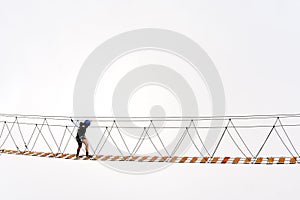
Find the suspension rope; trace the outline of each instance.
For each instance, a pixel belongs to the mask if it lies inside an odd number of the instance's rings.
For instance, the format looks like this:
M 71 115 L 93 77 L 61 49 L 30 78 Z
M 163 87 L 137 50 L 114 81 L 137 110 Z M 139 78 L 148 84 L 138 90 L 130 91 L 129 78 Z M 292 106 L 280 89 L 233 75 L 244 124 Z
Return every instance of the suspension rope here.
M 149 135 L 148 132 L 145 132 L 149 139 L 152 144 L 157 152 L 160 156 L 163 156 L 157 148 L 156 146 Z
M 187 134 L 192 142 L 192 143 L 195 147 L 201 156 L 204 157 L 203 155 L 195 143 L 192 137 L 189 132 L 187 126 L 186 129 Z
M 191 120 L 194 127 L 196 131 L 196 135 L 197 135 L 203 147 L 209 156 L 210 156 L 210 154 L 206 147 L 205 146 L 203 140 L 202 140 L 198 131 L 194 122 L 194 120 Z
M 27 146 L 29 146 L 32 138 L 37 128 L 37 126 L 34 126 L 34 128 L 29 140 L 27 143 Z
M 156 134 L 159 139 L 159 140 L 163 147 L 168 156 L 170 157 L 170 155 L 165 146 L 164 143 L 163 143 L 161 138 L 160 135 L 159 135 L 157 130 L 154 125 L 152 120 L 150 120 L 150 124 L 151 123 L 153 127 L 155 132 L 156 132 Z
M 234 127 L 242 129 L 259 128 L 272 128 L 273 126 L 274 125 L 269 125 L 260 124 L 256 125 L 237 125 Z M 197 126 L 194 128 L 201 129 L 215 129 L 226 128 L 225 126 Z M 156 126 L 155 128 L 171 129 L 175 129 L 182 128 L 181 126 Z M 141 127 L 137 126 L 118 126 L 118 128 L 123 129 L 138 129 Z M 19 122 L 20 125 L 43 125 L 43 123 L 35 123 L 23 122 Z M 284 127 L 300 127 L 300 124 L 283 124 L 282 126 Z M 51 124 L 52 127 L 59 127 L 63 128 L 66 126 L 63 124 Z M 95 126 L 90 126 L 90 128 L 104 128 L 107 126 L 101 126 L 93 125 Z M 7 124 L 12 124 L 15 122 L 11 121 L 6 121 Z M 280 126 L 282 125 L 275 125 L 275 127 L 282 127 Z M 226 127 L 229 128 L 234 128 L 231 126 Z M 169 120 L 174 122 L 177 120 Z M 131 122 L 135 122 L 134 119 L 133 121 L 129 121 Z M 6 122 L 4 121 L 0 121 L 0 123 L 2 122 Z M 187 121 L 191 121 L 189 120 L 184 120 Z M 148 121 L 150 120 L 145 120 Z M 110 122 L 112 121 L 107 121 Z M 149 127 L 152 128 L 154 127 Z
M 117 149 L 122 156 L 124 156 L 123 152 L 120 150 L 120 149 L 111 135 L 111 132 L 108 132 L 108 136 L 102 146 L 99 152 L 100 154 L 100 152 L 104 146 L 108 138 L 109 137 L 110 137 L 114 144 Z M 111 126 L 113 127 L 115 124 L 115 123 Z
M 146 127 L 144 127 L 142 132 L 134 148 L 131 153 L 131 155 L 136 155 L 136 153 L 138 149 L 139 143 L 141 142 L 142 138 L 143 137 L 145 133 Z
M 278 116 L 278 120 L 280 125 L 286 136 L 287 137 L 289 142 L 294 150 L 298 157 L 300 157 L 300 156 L 294 145 L 291 140 L 286 131 L 279 117 Z
M 101 137 L 97 145 L 95 151 L 95 155 L 97 151 L 100 144 L 104 137 L 106 132 L 107 132 L 107 128 L 108 128 L 107 126 Z
M 246 148 L 248 152 L 249 152 L 252 157 L 254 157 L 248 146 L 246 144 L 244 140 L 241 136 L 237 130 L 237 129 L 233 123 L 231 119 L 230 121 L 232 125 L 232 126 L 237 134 L 241 140 L 243 144 Z
M 0 140 L 1 138 L 2 137 L 5 126 L 5 123 L 3 123 L 2 130 L 1 129 Z
M 278 120 L 278 118 L 277 118 L 272 128 L 264 141 L 264 142 L 257 153 L 255 157 L 256 159 L 262 150 L 264 146 L 269 138 L 271 134 L 275 128 L 275 126 Z
M 187 130 L 186 132 L 187 129 L 185 129 L 177 144 L 176 145 L 171 154 L 171 157 L 173 157 L 179 148 L 185 137 L 187 133 Z
M 115 120 L 114 121 L 114 122 L 116 126 L 118 132 L 127 150 L 131 157 L 130 151 L 121 133 L 119 129 Z
M 58 150 L 58 153 L 62 152 L 60 150 L 60 148 L 55 139 L 52 132 L 49 124 L 47 120 L 45 120 L 46 124 L 51 135 Z
M 64 154 L 69 143 L 71 138 L 73 137 L 75 140 L 75 136 L 74 138 L 73 134 L 76 129 L 76 125 L 75 127 L 74 125 L 72 131 L 69 130 L 69 127 L 66 127 L 67 131 L 71 134 L 70 135 L 64 149 L 62 153 Z
M 42 132 L 40 131 L 42 130 L 38 128 L 38 125 L 37 128 L 40 134 L 46 143 L 51 152 L 53 153 L 52 149 L 47 141 L 44 136 Z
M 31 149 L 31 151 L 32 151 L 38 139 L 41 132 L 42 131 L 39 131 L 35 141 Z M 41 130 L 42 130 L 43 127 L 46 119 L 44 119 L 42 126 L 41 124 L 41 129 L 38 129 L 38 125 L 36 124 L 35 123 L 36 129 Z
M 9 135 L 13 141 L 13 142 L 19 152 L 19 148 L 16 143 L 11 133 L 11 132 L 13 128 L 15 123 L 10 127 L 12 128 L 9 128 L 7 123 L 5 123 L 5 125 L 8 131 L 7 137 L 5 139 L 3 143 L 0 147 L 0 149 L 1 149 L 3 145 L 4 145 L 8 138 Z
M 249 119 L 247 118 L 255 119 L 266 118 L 270 119 L 279 117 L 282 118 L 296 117 L 300 117 L 300 113 L 295 113 L 289 114 L 283 113 L 279 113 L 277 114 L 269 114 L 259 115 L 255 114 L 245 115 L 228 115 L 208 116 L 176 116 L 156 117 L 125 117 L 119 116 L 121 117 L 101 116 L 96 116 L 98 117 L 92 116 L 74 116 L 71 118 L 81 119 L 85 119 L 89 118 L 94 120 L 95 122 L 95 119 L 129 119 L 127 118 L 136 119 L 148 119 L 148 122 L 150 118 L 153 119 L 180 119 L 193 118 L 194 120 L 199 119 L 219 119 L 223 120 L 232 119 Z M 17 116 L 18 118 L 35 119 L 45 119 L 43 118 L 58 120 L 65 120 L 70 119 L 70 116 L 65 116 L 45 115 L 32 115 L 18 114 L 14 114 L 0 113 L 0 116 L 9 117 L 13 117 Z
M 175 156 L 174 155 L 179 148 L 179 147 L 183 141 L 187 133 L 186 134 L 186 129 L 185 129 L 182 135 L 177 144 L 173 150 L 171 154 L 171 156 Z M 190 121 L 188 128 L 190 128 L 192 123 L 192 121 Z
M 224 130 L 219 141 L 218 141 L 217 145 L 212 154 L 211 157 L 214 157 L 215 154 L 224 136 L 227 130 L 228 126 L 230 122 L 230 120 L 229 118 L 227 125 Z
M 247 156 L 246 155 L 241 149 L 232 136 L 228 129 L 226 129 L 226 130 L 229 135 L 231 139 L 234 143 L 235 145 L 244 156 L 246 159 Z
M 11 137 L 12 138 L 14 143 L 18 150 L 19 150 L 19 149 L 11 135 L 11 131 L 13 128 L 15 124 L 15 121 L 17 120 L 15 120 L 10 129 L 5 121 L 4 124 L 6 127 L 8 131 L 8 132 L 7 136 L 4 141 L 0 147 L 0 149 L 1 149 L 7 140 L 10 135 Z
M 63 141 L 67 131 L 67 125 L 65 129 L 64 130 L 64 131 L 60 144 L 58 149 L 60 149 L 62 145 Z M 59 152 L 58 151 L 58 153 L 59 153 Z M 62 153 L 62 152 L 61 151 L 61 153 Z
M 27 149 L 28 151 L 28 148 L 22 133 L 19 123 L 17 117 L 16 118 L 16 122 L 18 126 L 18 129 L 24 144 L 25 148 L 25 151 Z
M 146 132 L 148 132 L 151 125 L 150 123 L 148 127 L 147 130 L 145 126 L 144 129 L 142 133 L 138 142 L 137 143 L 135 149 L 136 147 L 135 153 L 132 153 L 132 155 L 135 155 L 138 151 L 142 144 L 146 136 Z M 139 145 L 138 146 L 139 141 L 141 141 Z M 144 137 L 143 135 L 144 133 Z
M 113 128 L 113 125 L 111 126 L 109 132 L 107 129 L 107 133 L 108 135 L 105 139 L 98 152 L 99 155 L 100 153 L 103 148 L 105 144 L 108 139 L 109 135 Z M 105 132 L 99 142 L 100 145 L 100 141 L 101 142 L 103 137 L 104 137 L 105 134 Z M 105 128 L 108 129 L 108 127 Z
M 154 143 L 148 133 L 149 128 L 150 128 L 151 124 L 151 121 L 149 126 L 148 125 L 148 130 L 146 131 L 145 132 L 145 137 L 147 135 L 151 143 L 155 149 L 157 153 L 161 156 L 163 156 L 159 151 Z M 144 140 L 146 138 L 144 137 L 139 146 L 137 150 L 136 149 L 136 153 Z
M 277 135 L 280 139 L 283 144 L 292 157 L 294 157 L 294 156 L 290 150 L 287 146 L 278 132 L 276 128 L 274 128 L 275 131 Z

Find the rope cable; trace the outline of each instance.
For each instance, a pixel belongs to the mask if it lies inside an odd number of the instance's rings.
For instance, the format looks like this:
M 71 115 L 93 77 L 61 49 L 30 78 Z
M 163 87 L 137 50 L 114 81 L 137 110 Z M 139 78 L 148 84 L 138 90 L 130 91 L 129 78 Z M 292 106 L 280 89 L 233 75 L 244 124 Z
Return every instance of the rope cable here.
M 187 134 L 186 129 L 185 129 L 177 144 L 176 145 L 171 154 L 171 157 L 173 157 L 179 148 L 186 135 Z
M 232 120 L 230 120 L 232 125 L 232 126 L 239 137 L 246 148 L 248 152 L 249 152 L 252 157 L 254 157 L 252 153 L 246 144 L 244 140 L 241 136 L 237 130 L 237 129 L 233 123 Z
M 186 129 L 185 129 L 177 144 L 176 145 L 171 154 L 171 156 L 175 156 L 174 155 L 179 148 L 179 147 L 184 139 L 187 133 L 186 134 Z M 190 127 L 192 123 L 192 121 L 190 121 L 188 128 L 190 128 Z
M 107 126 L 101 137 L 97 145 L 95 151 L 95 155 L 97 151 L 99 146 L 107 131 Z
M 169 157 L 170 155 L 165 146 L 164 143 L 163 143 L 161 138 L 159 134 L 158 133 L 158 132 L 153 123 L 151 119 L 151 123 L 160 141 L 160 142 L 162 145 L 165 151 L 168 155 Z
M 105 136 L 105 139 L 98 152 L 98 155 L 100 153 L 103 148 L 105 144 L 108 139 L 109 135 L 113 128 L 114 123 L 113 122 L 112 126 L 111 126 L 109 131 L 107 131 L 108 134 L 106 138 Z M 107 127 L 106 126 L 106 128 L 107 128 Z M 103 134 L 103 136 L 104 136 L 104 135 Z
M 102 149 L 108 138 L 109 137 L 110 137 L 114 144 L 117 149 L 122 156 L 124 156 L 123 152 L 120 150 L 120 149 L 111 135 L 111 131 L 107 133 L 109 134 L 108 135 L 102 147 L 99 152 L 99 154 Z M 112 128 L 115 124 L 116 125 L 114 121 L 114 125 L 113 123 Z
M 132 157 L 133 156 L 136 154 L 136 150 L 138 146 L 141 141 L 144 134 L 145 134 L 145 128 L 146 130 L 145 126 L 135 146 L 131 153 Z
M 64 154 L 69 143 L 71 138 L 73 137 L 75 140 L 75 136 L 74 138 L 73 134 L 76 129 L 76 125 L 75 127 L 74 125 L 72 131 L 69 130 L 69 127 L 66 127 L 67 131 L 71 134 L 70 135 L 68 139 L 64 149 L 62 153 L 63 154 Z
M 34 146 L 35 146 L 40 134 L 40 131 L 39 131 L 37 136 L 35 141 L 31 149 L 31 152 L 33 150 Z M 46 119 L 44 119 L 42 126 L 41 124 L 41 129 L 40 129 L 41 131 L 43 127 Z M 37 123 L 36 125 L 35 123 L 36 128 L 39 130 L 38 127 Z
M 145 132 L 149 139 L 152 144 L 159 155 L 162 156 L 162 155 L 159 150 L 158 150 L 156 146 L 149 135 L 148 132 Z
M 25 147 L 25 151 L 27 149 L 28 151 L 28 148 L 24 138 L 19 124 L 18 121 L 17 116 L 16 118 L 16 122 L 18 126 L 19 132 L 23 141 Z
M 37 127 L 38 126 L 34 126 L 34 128 L 30 137 L 30 138 L 27 143 L 27 146 L 29 146 L 32 138 L 34 134 Z
M 52 153 L 53 153 L 52 149 L 45 138 L 42 132 L 40 131 L 42 130 L 37 127 L 38 130 L 40 134 L 43 138 L 51 152 Z
M 219 140 L 215 149 L 213 152 L 214 153 L 210 156 L 213 157 L 214 157 L 215 154 L 224 136 L 226 132 L 228 126 L 230 122 L 230 120 L 228 120 L 227 126 L 225 128 L 221 136 L 220 140 Z
M 205 146 L 203 140 L 201 138 L 199 133 L 193 120 L 191 120 L 193 124 L 196 131 L 196 133 L 203 147 L 209 156 L 210 156 L 210 154 L 206 147 Z
M 192 142 L 195 147 L 201 156 L 204 157 L 203 155 L 195 143 L 189 132 L 187 127 L 186 126 L 186 131 Z
M 5 140 L 1 146 L 0 145 L 0 149 L 1 149 L 3 145 L 4 145 L 8 138 L 9 135 L 13 141 L 13 142 L 19 152 L 19 148 L 16 143 L 11 133 L 11 132 L 13 128 L 13 126 L 10 128 L 9 128 L 7 123 L 4 124 L 6 125 L 8 132 L 8 134 Z
M 228 129 L 226 129 L 226 130 L 229 135 L 231 139 L 234 143 L 235 145 L 244 156 L 246 159 L 247 156 L 246 155 L 241 149 L 232 136 Z
M 5 123 L 3 123 L 2 130 L 1 129 L 0 140 L 2 136 L 4 131 Z
M 57 148 L 58 148 L 58 152 L 62 152 L 60 150 L 60 148 L 56 141 L 50 128 L 50 126 L 47 120 L 46 119 L 46 124 L 51 135 Z
M 66 128 L 65 127 L 64 132 L 59 146 L 59 150 L 61 148 L 63 141 L 67 131 L 67 125 Z M 62 153 L 61 151 L 60 153 Z M 58 153 L 59 153 L 59 152 L 58 151 Z
M 260 153 L 261 152 L 263 148 L 270 136 L 273 131 L 278 120 L 278 118 L 277 118 L 272 128 L 264 141 L 264 143 L 262 145 L 254 158 L 257 158 Z
M 144 140 L 146 136 L 146 132 L 149 131 L 149 127 L 152 125 L 150 123 L 148 127 L 147 130 L 145 126 L 144 129 L 140 137 L 141 138 L 142 138 L 140 143 L 138 146 L 138 142 L 136 145 L 137 147 L 134 154 L 131 155 L 135 155 L 137 153 L 141 146 L 144 141 Z M 144 133 L 144 137 L 143 135 Z
M 291 155 L 293 158 L 294 156 L 290 150 L 287 146 L 278 132 L 276 128 L 274 128 L 275 131 L 277 135 L 278 136 L 285 147 Z
M 7 140 L 9 135 L 10 135 L 10 131 L 11 131 L 15 124 L 14 122 L 9 130 L 9 128 L 6 122 L 4 122 L 5 127 L 7 127 L 8 131 L 8 133 L 4 141 L 0 147 L 0 149 L 1 149 Z M 19 149 L 18 146 L 17 149 Z M 17 146 L 16 143 L 15 145 Z
M 114 121 L 119 134 L 127 150 L 131 157 L 131 154 L 129 149 L 120 131 L 118 127 L 116 122 Z
M 300 157 L 300 156 L 294 145 L 291 140 L 286 131 L 279 117 L 278 119 L 279 123 L 281 126 L 281 127 L 285 134 L 288 139 L 289 142 L 294 150 L 298 157 Z

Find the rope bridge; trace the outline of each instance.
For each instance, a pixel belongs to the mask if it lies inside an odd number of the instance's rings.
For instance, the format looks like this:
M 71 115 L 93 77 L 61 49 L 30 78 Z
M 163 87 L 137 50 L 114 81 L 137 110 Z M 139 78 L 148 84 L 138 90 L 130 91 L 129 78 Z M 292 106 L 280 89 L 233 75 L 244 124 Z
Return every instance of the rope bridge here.
M 10 114 L 0 114 L 0 154 L 6 154 L 23 155 L 39 157 L 78 160 L 119 161 L 150 162 L 191 163 L 222 164 L 298 164 L 300 160 L 299 152 L 300 148 L 300 114 L 256 115 L 232 116 L 192 117 L 80 117 L 27 115 Z M 77 131 L 76 124 L 89 118 L 93 123 L 87 130 L 87 137 L 90 143 L 90 151 L 93 157 L 81 156 L 77 157 L 74 153 L 78 147 L 75 139 Z M 215 140 L 210 144 L 207 139 L 211 130 L 215 130 Z

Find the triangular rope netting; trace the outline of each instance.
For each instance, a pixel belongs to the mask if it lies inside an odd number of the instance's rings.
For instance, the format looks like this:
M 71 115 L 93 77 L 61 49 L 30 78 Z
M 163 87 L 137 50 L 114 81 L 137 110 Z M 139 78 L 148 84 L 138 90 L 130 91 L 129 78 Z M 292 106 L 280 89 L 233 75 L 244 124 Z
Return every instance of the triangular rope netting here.
M 227 116 L 205 117 L 135 117 L 131 118 L 125 117 L 78 117 L 56 116 L 18 115 L 0 114 L 0 151 L 4 153 L 74 159 L 86 159 L 120 161 L 144 161 L 206 163 L 254 163 L 258 164 L 265 163 L 269 164 L 278 163 L 298 163 L 300 148 L 300 114 L 270 115 Z M 73 155 L 77 148 L 76 136 L 79 123 L 89 118 L 93 123 L 87 130 L 87 138 L 90 144 L 89 148 L 93 158 L 79 157 Z M 218 126 L 211 126 L 215 120 L 220 122 Z M 216 134 L 214 138 L 209 135 L 212 129 Z M 83 147 L 81 154 L 86 153 Z

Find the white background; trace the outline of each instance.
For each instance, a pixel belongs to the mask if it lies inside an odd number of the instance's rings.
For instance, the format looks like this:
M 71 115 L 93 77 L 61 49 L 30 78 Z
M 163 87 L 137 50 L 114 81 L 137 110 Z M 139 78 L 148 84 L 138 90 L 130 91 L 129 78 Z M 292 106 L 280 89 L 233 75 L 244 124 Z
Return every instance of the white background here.
M 298 87 L 300 83 L 299 76 L 300 29 L 299 22 L 300 3 L 296 1 L 259 0 L 245 1 L 177 1 L 173 0 L 157 1 L 52 1 L 11 1 L 0 2 L 0 113 L 42 114 L 47 115 L 73 115 L 73 89 L 79 69 L 86 58 L 97 46 L 114 35 L 134 29 L 151 27 L 168 29 L 184 34 L 202 46 L 214 62 L 221 76 L 225 89 L 227 114 L 259 114 L 292 113 L 300 112 Z M 234 166 L 178 164 L 157 173 L 146 175 L 129 175 L 116 172 L 93 162 L 75 162 L 62 160 L 0 155 L 0 199 L 7 199 L 155 199 L 217 199 L 222 198 L 241 199 L 269 199 L 296 198 L 300 177 L 299 166 Z

